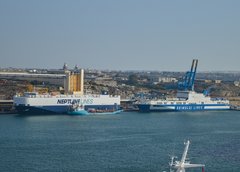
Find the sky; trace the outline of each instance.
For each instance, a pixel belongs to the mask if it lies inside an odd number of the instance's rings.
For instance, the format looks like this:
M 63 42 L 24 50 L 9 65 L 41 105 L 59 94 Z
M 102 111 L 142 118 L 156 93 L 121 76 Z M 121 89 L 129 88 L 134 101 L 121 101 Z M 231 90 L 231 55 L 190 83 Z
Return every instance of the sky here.
M 240 71 L 240 0 L 38 0 L 0 0 L 0 68 L 12 67 L 19 68 L 44 68 L 53 69 L 62 68 L 65 61 L 70 69 L 77 65 L 82 68 L 118 70 L 182 71 L 189 69 L 193 59 L 199 59 L 198 71 Z

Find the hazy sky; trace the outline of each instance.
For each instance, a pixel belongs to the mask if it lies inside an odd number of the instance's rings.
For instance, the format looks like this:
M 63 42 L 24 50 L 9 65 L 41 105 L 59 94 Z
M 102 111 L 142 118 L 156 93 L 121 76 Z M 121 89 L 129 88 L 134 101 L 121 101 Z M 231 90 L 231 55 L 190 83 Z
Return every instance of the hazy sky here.
M 0 68 L 10 67 L 57 68 L 62 68 L 65 61 L 71 69 L 77 64 L 82 68 L 101 69 L 134 70 L 183 71 L 189 69 L 193 58 L 199 58 L 199 70 L 204 71 L 213 71 L 236 70 L 240 71 L 240 0 L 141 0 L 33 0 L 0 0 Z

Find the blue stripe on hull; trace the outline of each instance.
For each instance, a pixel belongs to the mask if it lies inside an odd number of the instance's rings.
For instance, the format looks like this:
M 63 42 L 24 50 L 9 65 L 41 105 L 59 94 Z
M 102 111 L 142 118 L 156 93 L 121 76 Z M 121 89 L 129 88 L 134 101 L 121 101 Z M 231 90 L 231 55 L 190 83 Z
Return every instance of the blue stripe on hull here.
M 228 105 L 224 104 L 214 104 L 196 105 L 154 105 L 152 106 L 156 108 L 151 108 L 151 105 L 145 104 L 140 104 L 142 105 L 138 105 L 139 111 L 142 112 L 161 112 L 178 111 L 202 111 L 219 110 L 230 110 L 230 106 L 229 108 Z M 211 107 L 209 106 L 214 106 L 214 108 L 212 109 L 208 109 L 205 107 Z M 225 106 L 225 108 L 218 108 L 221 106 Z
M 32 115 L 41 114 L 41 115 L 46 114 L 56 114 L 58 113 L 50 110 L 44 109 L 38 107 L 24 106 L 16 106 L 15 109 L 17 110 L 18 114 L 28 115 Z
M 144 104 L 146 105 L 138 105 L 139 111 L 142 112 L 150 112 L 150 105 Z
M 66 114 L 69 108 L 69 106 L 65 106 L 67 105 L 63 106 L 29 106 L 17 106 L 15 107 L 18 113 L 21 114 L 32 114 L 30 115 L 39 114 Z M 120 109 L 120 105 L 87 105 L 89 106 L 85 106 L 86 111 L 87 109 L 91 109 L 104 110 L 110 110 L 114 109 L 118 110 Z

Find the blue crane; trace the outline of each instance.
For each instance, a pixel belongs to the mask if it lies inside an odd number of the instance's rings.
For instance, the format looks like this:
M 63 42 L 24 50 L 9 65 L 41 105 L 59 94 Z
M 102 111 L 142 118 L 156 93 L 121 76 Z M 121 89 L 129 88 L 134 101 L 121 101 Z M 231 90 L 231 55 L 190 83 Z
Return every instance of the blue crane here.
M 183 80 L 178 83 L 178 89 L 183 90 L 187 90 L 185 91 L 189 90 L 193 91 L 194 89 L 194 84 L 195 78 L 198 62 L 198 60 L 197 59 L 193 59 L 191 69 L 190 71 L 187 71 L 183 78 Z

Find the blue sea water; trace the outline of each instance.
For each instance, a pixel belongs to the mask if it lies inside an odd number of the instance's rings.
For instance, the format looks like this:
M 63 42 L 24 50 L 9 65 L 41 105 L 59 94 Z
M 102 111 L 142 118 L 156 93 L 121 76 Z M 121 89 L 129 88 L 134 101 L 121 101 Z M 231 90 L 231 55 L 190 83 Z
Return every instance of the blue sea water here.
M 115 115 L 97 115 L 75 116 L 62 115 L 36 116 L 0 115 L 0 171 L 11 172 L 41 171 L 66 172 L 70 171 L 109 172 L 157 172 L 168 171 L 169 155 L 177 155 L 180 159 L 184 148 L 183 144 L 184 140 L 190 139 L 191 143 L 189 150 L 189 157 L 192 163 L 204 163 L 206 172 L 240 172 L 240 112 L 234 111 L 226 111 L 224 112 L 193 112 L 149 113 L 125 112 Z M 196 169 L 193 171 L 201 171 L 201 169 Z

